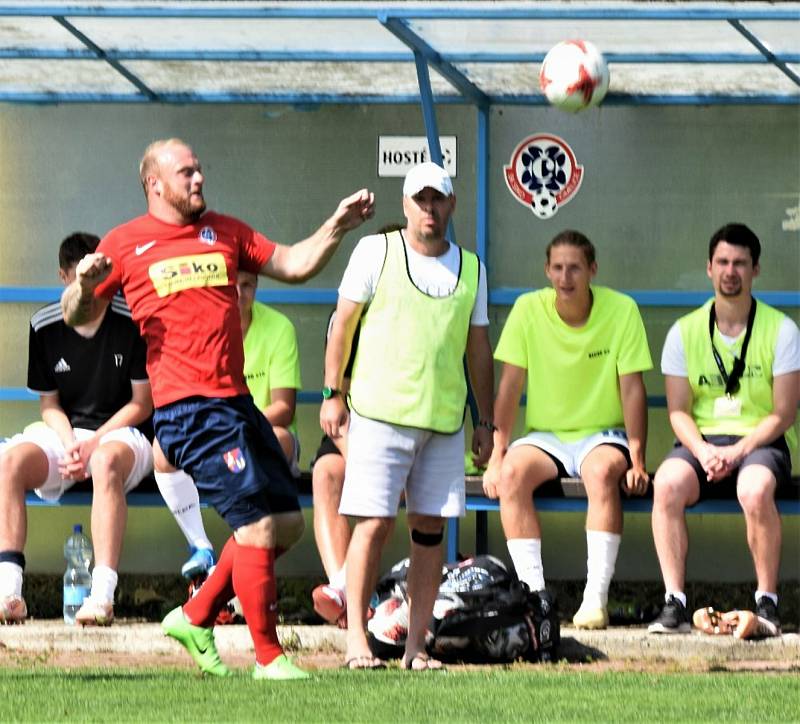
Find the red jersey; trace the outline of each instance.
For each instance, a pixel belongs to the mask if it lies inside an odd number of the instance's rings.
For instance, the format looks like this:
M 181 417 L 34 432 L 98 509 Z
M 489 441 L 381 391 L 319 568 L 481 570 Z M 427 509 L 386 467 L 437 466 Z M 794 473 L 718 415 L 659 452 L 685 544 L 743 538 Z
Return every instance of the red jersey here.
M 244 355 L 236 286 L 238 269 L 257 273 L 272 256 L 275 244 L 239 220 L 209 211 L 193 224 L 182 226 L 171 225 L 147 214 L 116 227 L 103 238 L 97 249 L 112 260 L 112 272 L 97 288 L 94 295 L 109 298 L 121 288 L 147 346 L 147 366 L 155 406 L 159 407 L 190 396 L 225 397 L 249 393 L 244 378 Z

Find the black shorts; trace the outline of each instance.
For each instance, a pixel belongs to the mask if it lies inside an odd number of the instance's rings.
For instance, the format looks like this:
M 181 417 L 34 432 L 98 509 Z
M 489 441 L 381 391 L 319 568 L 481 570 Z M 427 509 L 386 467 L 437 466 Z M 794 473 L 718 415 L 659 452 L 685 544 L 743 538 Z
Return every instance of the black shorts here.
M 323 436 L 314 457 L 311 462 L 312 468 L 318 459 L 319 459 L 325 455 L 332 454 L 342 456 L 341 452 L 332 439 L 327 435 L 323 435 Z
M 296 486 L 286 459 L 268 421 L 256 407 L 250 394 L 228 398 L 189 398 L 158 408 L 153 415 L 156 437 L 169 462 L 192 476 L 202 499 L 212 505 L 234 530 L 257 521 L 270 514 L 299 510 Z
M 757 464 L 767 467 L 777 479 L 776 491 L 791 484 L 791 463 L 790 454 L 785 438 L 782 436 L 771 443 L 755 450 L 744 458 L 740 466 L 729 476 L 717 482 L 709 482 L 701 464 L 681 442 L 676 442 L 674 447 L 667 455 L 665 459 L 682 459 L 693 467 L 700 485 L 700 495 L 698 501 L 710 499 L 735 499 L 737 478 L 740 470 L 748 465 Z M 708 443 L 719 446 L 735 444 L 742 436 L 718 435 L 703 436 Z

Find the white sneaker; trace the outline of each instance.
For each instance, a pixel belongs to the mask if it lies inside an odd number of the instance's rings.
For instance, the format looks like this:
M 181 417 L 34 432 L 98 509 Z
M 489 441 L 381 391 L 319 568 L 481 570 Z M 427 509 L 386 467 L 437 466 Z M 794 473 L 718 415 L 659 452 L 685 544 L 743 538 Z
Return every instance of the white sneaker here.
M 81 607 L 75 615 L 75 622 L 83 626 L 109 626 L 114 620 L 113 603 L 104 601 L 97 601 L 88 596 L 84 601 Z
M 24 599 L 20 596 L 14 594 L 10 594 L 0 599 L 0 624 L 20 624 L 24 622 L 27 616 L 27 607 Z

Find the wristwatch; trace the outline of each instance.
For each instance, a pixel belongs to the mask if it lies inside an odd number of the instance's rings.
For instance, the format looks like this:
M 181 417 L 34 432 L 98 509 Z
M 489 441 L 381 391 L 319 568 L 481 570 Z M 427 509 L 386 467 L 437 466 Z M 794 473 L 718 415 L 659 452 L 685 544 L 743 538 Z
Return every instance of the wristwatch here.
M 322 394 L 323 400 L 328 400 L 336 396 L 341 395 L 341 390 L 327 386 L 322 387 Z

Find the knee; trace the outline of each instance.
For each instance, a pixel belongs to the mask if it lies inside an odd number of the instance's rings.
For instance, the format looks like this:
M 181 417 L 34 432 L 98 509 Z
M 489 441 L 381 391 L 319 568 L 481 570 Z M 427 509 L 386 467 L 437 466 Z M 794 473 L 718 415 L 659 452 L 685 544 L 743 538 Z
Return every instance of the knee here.
M 526 480 L 522 467 L 507 455 L 500 470 L 500 478 L 498 488 L 498 493 L 501 501 L 513 499 L 519 496 L 524 496 L 532 494 L 533 488 L 532 484 Z
M 378 543 L 382 543 L 392 531 L 394 523 L 394 518 L 370 518 L 361 520 L 356 524 L 356 528 L 360 530 L 361 534 L 371 541 Z
M 616 494 L 619 488 L 619 484 L 621 479 L 624 474 L 624 468 L 619 464 L 613 461 L 605 460 L 596 460 L 591 462 L 587 461 L 581 467 L 581 476 L 587 489 L 587 494 L 595 493 L 605 495 L 612 493 Z
M 326 499 L 333 498 L 338 501 L 341 496 L 344 479 L 344 465 L 337 465 L 335 461 L 330 464 L 325 459 L 325 457 L 333 457 L 339 459 L 339 456 L 325 456 L 318 461 L 314 466 L 312 473 L 312 487 L 314 498 Z
M 684 509 L 696 499 L 699 491 L 692 491 L 693 486 L 684 478 L 660 467 L 654 476 L 653 485 L 654 508 L 661 509 Z
M 94 490 L 111 490 L 117 488 L 121 488 L 124 478 L 122 474 L 122 462 L 119 455 L 115 452 L 100 445 L 92 455 L 90 461 L 90 465 Z
M 774 478 L 764 476 L 756 479 L 747 480 L 744 484 L 741 480 L 737 486 L 737 498 L 745 514 L 752 515 L 760 515 L 774 509 L 774 501 L 775 483 Z
M 10 494 L 14 492 L 23 492 L 27 489 L 31 489 L 44 483 L 44 479 L 40 480 L 32 480 L 37 475 L 31 475 L 30 471 L 32 460 L 30 455 L 26 454 L 25 446 L 17 445 L 5 451 L 0 457 L 0 490 L 5 494 Z

